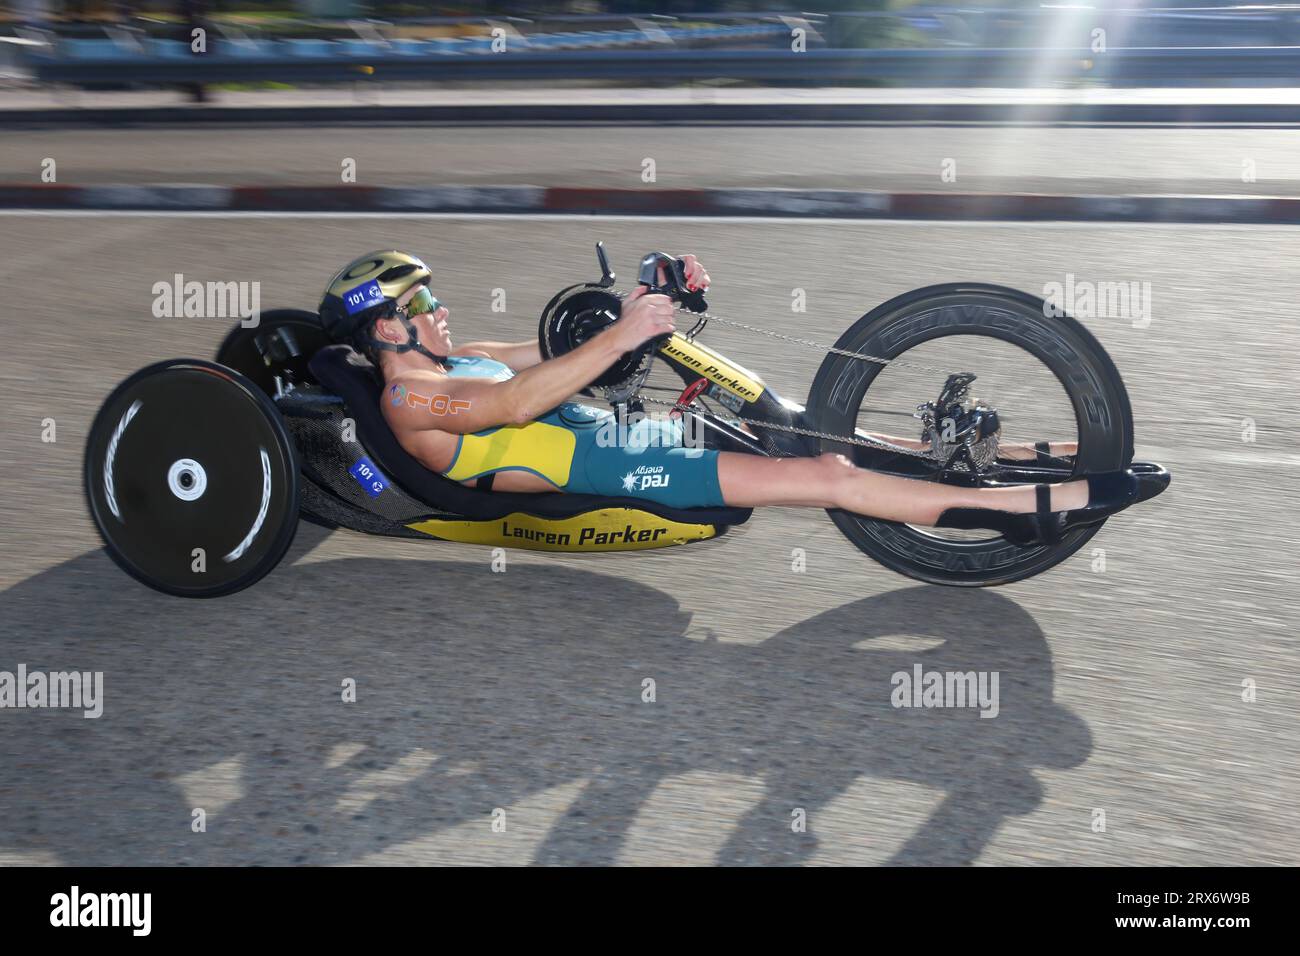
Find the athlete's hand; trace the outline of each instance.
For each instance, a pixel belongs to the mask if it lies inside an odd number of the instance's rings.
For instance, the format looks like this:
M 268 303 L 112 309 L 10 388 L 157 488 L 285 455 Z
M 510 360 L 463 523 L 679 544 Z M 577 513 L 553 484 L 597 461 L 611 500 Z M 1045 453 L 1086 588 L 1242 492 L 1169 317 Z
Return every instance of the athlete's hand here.
M 605 333 L 616 337 L 615 341 L 624 352 L 631 351 L 650 340 L 675 331 L 674 317 L 675 313 L 673 304 L 667 296 L 660 294 L 647 294 L 645 286 L 638 286 L 623 299 L 619 320 Z
M 679 257 L 683 265 L 688 292 L 707 291 L 710 284 L 710 278 L 707 272 L 697 258 L 689 253 Z
M 693 292 L 700 291 L 707 291 L 710 284 L 710 278 L 707 272 L 697 258 L 689 253 L 678 257 L 682 263 L 685 275 L 687 291 Z M 665 265 L 659 265 L 657 273 L 657 280 L 662 287 L 668 282 L 668 274 Z

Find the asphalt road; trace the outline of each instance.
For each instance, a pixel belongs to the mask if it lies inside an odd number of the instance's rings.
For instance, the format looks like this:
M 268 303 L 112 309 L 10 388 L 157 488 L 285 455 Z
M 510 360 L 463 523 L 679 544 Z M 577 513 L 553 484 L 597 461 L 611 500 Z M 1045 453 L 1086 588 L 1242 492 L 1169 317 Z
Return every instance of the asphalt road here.
M 670 221 L 5 216 L 0 234 L 0 301 L 5 303 L 0 401 L 7 411 L 0 467 L 0 670 L 103 670 L 106 703 L 98 721 L 67 711 L 0 710 L 0 862 L 117 864 L 644 863 L 1300 864 L 1297 609 L 1300 456 L 1293 446 L 1300 232 L 1282 229 Z M 553 556 L 511 552 L 506 573 L 493 573 L 484 547 L 384 540 L 304 526 L 289 558 L 259 586 L 225 599 L 193 603 L 158 595 L 127 579 L 101 551 L 81 501 L 80 456 L 91 416 L 114 383 L 161 357 L 212 355 L 226 322 L 151 317 L 152 283 L 173 277 L 261 281 L 264 306 L 312 306 L 330 272 L 361 251 L 395 243 L 431 261 L 461 337 L 531 336 L 540 307 L 560 285 L 590 276 L 594 239 L 603 237 L 625 275 L 646 249 L 697 252 L 715 276 L 714 311 L 825 342 L 882 299 L 916 286 L 971 277 L 1037 291 L 1062 278 L 1151 282 L 1152 320 L 1146 329 L 1112 318 L 1088 322 L 1124 372 L 1138 425 L 1138 452 L 1174 470 L 1173 488 L 1146 508 L 1114 518 L 1092 544 L 1106 552 L 1104 573 L 1089 550 L 1035 580 L 980 593 L 918 586 L 859 555 L 820 512 L 771 509 L 719 542 L 643 555 Z M 891 675 L 919 663 L 927 669 L 999 671 L 1000 714 L 891 708 Z M 804 396 L 818 356 L 729 330 L 709 329 L 709 341 L 796 398 Z M 790 313 L 793 288 L 807 289 L 808 314 Z M 343 679 L 357 680 L 357 702 L 340 702 Z M 490 311 L 495 288 L 506 289 L 507 313 Z M 807 572 L 792 571 L 793 548 L 806 549 Z M 795 809 L 807 811 L 808 832 L 791 832 Z M 207 832 L 191 832 L 193 809 L 206 811 Z M 56 442 L 40 441 L 45 418 L 56 420 Z M 656 681 L 656 702 L 642 702 L 644 679 Z
M 506 127 L 376 128 L 360 134 L 356 128 L 212 129 L 185 128 L 28 130 L 0 137 L 0 183 L 38 183 L 51 158 L 59 184 L 188 183 L 247 185 L 339 185 L 345 159 L 351 160 L 358 185 L 533 185 L 637 188 L 756 187 L 1118 194 L 1179 193 L 1226 195 L 1295 195 L 1300 192 L 1300 129 L 1168 128 L 1143 130 L 1034 127 L 680 127 L 520 128 Z M 643 178 L 647 159 L 653 160 L 653 182 Z

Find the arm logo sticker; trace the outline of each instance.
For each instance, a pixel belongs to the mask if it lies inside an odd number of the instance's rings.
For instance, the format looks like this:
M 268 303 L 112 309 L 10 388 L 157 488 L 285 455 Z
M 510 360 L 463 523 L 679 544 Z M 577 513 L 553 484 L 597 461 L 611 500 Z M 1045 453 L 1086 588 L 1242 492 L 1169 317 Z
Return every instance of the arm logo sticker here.
M 462 411 L 467 411 L 472 408 L 471 401 L 451 398 L 448 394 L 438 394 L 430 396 L 410 391 L 402 384 L 393 384 L 389 390 L 391 406 L 397 407 L 405 403 L 408 407 L 415 408 L 425 407 L 434 415 L 454 415 Z

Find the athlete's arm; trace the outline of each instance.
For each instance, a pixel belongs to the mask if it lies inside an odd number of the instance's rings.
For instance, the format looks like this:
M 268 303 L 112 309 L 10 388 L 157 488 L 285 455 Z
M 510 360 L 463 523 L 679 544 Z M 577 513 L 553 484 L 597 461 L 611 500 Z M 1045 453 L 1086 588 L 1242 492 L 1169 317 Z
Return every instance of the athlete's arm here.
M 435 372 L 413 372 L 397 377 L 385 387 L 384 411 L 393 427 L 412 430 L 439 430 L 463 434 L 497 426 L 528 423 L 585 387 L 623 355 L 651 339 L 675 331 L 672 302 L 664 295 L 647 295 L 639 288 L 628 295 L 623 304 L 622 317 L 605 331 L 563 356 L 531 366 L 505 382 L 482 378 L 457 377 Z
M 488 342 L 484 341 L 469 343 L 453 351 L 452 356 L 483 356 L 501 362 L 518 371 L 536 366 L 543 361 L 537 340 L 516 343 Z M 710 277 L 696 256 L 688 254 L 681 256 L 689 288 L 708 290 Z M 662 284 L 666 279 L 665 269 L 660 265 L 658 278 Z
M 535 366 L 543 360 L 537 340 L 516 343 L 484 342 L 473 342 L 460 347 L 451 352 L 451 356 L 483 356 L 501 362 L 518 371 Z

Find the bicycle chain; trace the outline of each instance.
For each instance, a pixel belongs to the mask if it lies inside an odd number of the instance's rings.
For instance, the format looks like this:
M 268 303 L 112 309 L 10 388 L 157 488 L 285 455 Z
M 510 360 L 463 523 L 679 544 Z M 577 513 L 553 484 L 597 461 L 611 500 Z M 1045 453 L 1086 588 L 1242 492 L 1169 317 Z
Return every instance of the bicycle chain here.
M 895 365 L 901 368 L 907 368 L 946 375 L 950 374 L 947 370 L 895 359 L 887 359 L 823 344 L 750 325 L 718 316 L 708 312 L 698 313 L 679 307 L 673 311 L 687 314 L 726 325 L 828 353 L 866 361 L 885 366 Z
M 910 456 L 937 461 L 932 450 L 912 449 L 875 439 L 845 436 L 777 423 L 739 419 L 744 423 L 756 427 L 829 440 L 848 444 L 875 448 Z M 682 406 L 677 403 L 638 394 L 635 398 L 641 402 L 665 406 L 682 411 L 688 410 L 688 406 Z M 786 453 L 784 457 L 800 457 Z
M 896 365 L 902 367 L 948 375 L 947 370 L 896 360 L 886 359 L 790 336 L 721 317 L 708 312 L 696 313 L 684 308 L 676 307 L 674 312 L 687 314 L 699 319 L 713 321 L 747 331 L 764 335 L 824 352 L 872 362 L 883 366 Z M 859 446 L 876 448 L 908 456 L 937 461 L 937 457 L 933 449 L 912 449 L 875 439 L 841 435 L 777 423 L 753 421 L 747 423 L 756 427 Z M 641 395 L 639 389 L 635 396 L 638 401 L 684 410 L 679 404 Z

